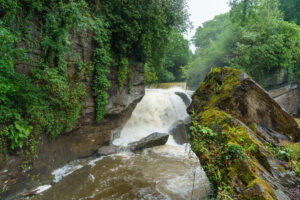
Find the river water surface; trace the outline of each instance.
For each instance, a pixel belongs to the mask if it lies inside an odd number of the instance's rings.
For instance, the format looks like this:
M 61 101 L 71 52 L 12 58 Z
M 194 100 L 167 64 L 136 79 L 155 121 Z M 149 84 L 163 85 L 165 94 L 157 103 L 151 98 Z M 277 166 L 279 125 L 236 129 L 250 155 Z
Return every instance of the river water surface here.
M 99 158 L 92 158 L 81 160 L 77 160 L 63 167 L 52 172 L 53 180 L 51 184 L 42 186 L 37 189 L 41 192 L 30 199 L 49 200 L 72 200 L 105 199 L 111 200 L 118 199 L 124 199 L 134 200 L 147 199 L 151 200 L 158 199 L 172 199 L 176 200 L 187 199 L 206 199 L 209 191 L 209 183 L 206 176 L 201 167 L 197 158 L 191 150 L 189 144 L 178 145 L 170 134 L 168 141 L 165 145 L 144 150 L 138 153 L 124 152 Z M 131 117 L 120 133 L 119 138 L 112 139 L 113 145 L 126 146 L 131 142 L 137 141 L 155 132 L 168 133 L 173 124 L 179 120 L 187 119 L 186 106 L 180 97 L 174 92 L 186 92 L 178 88 L 172 88 L 170 89 L 147 89 L 144 97 L 134 110 Z

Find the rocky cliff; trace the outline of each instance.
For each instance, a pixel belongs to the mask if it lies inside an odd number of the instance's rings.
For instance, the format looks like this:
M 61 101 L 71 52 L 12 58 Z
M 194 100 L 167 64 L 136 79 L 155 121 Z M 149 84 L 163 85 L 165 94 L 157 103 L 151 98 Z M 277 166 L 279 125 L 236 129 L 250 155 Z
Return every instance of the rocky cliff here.
M 119 131 L 129 118 L 136 105 L 140 101 L 144 94 L 143 63 L 130 63 L 134 73 L 133 86 L 129 95 L 126 84 L 122 93 L 118 93 L 117 74 L 113 67 L 108 77 L 112 84 L 109 90 L 109 102 L 106 108 L 106 114 L 104 119 L 99 123 L 95 123 L 95 104 L 92 95 L 91 82 L 86 82 L 87 86 L 87 97 L 83 104 L 83 108 L 73 129 L 71 132 L 65 133 L 54 140 L 46 136 L 41 136 L 37 151 L 38 158 L 33 161 L 28 170 L 23 170 L 22 165 L 25 159 L 21 156 L 9 156 L 7 160 L 2 157 L 0 171 L 0 188 L 7 189 L 6 193 L 1 194 L 3 198 L 19 193 L 31 188 L 41 180 L 49 179 L 49 175 L 52 170 L 76 159 L 87 157 L 93 155 L 98 148 L 102 146 L 110 143 L 111 137 Z M 37 177 L 33 182 L 32 177 Z
M 299 164 L 299 156 L 295 152 L 295 157 L 289 156 L 285 157 L 282 153 L 287 152 L 291 152 L 287 146 L 295 148 L 298 144 L 293 144 L 292 141 L 300 141 L 300 130 L 295 120 L 286 112 L 281 107 L 277 102 L 272 99 L 266 91 L 242 72 L 228 68 L 214 68 L 206 77 L 203 83 L 200 84 L 192 99 L 192 103 L 188 110 L 192 116 L 191 139 L 192 148 L 199 158 L 202 165 L 208 177 L 215 187 L 215 195 L 221 198 L 246 199 L 269 200 L 277 199 L 284 200 L 289 199 L 288 189 L 296 187 L 299 183 Z
M 79 81 L 85 84 L 86 92 L 86 96 L 77 119 L 71 131 L 65 132 L 54 139 L 49 137 L 45 134 L 41 134 L 38 139 L 37 158 L 27 165 L 25 171 L 23 166 L 27 159 L 20 151 L 20 155 L 10 155 L 6 158 L 0 154 L 0 190 L 1 194 L 4 199 L 31 188 L 41 180 L 49 179 L 49 175 L 52 170 L 61 166 L 73 160 L 90 156 L 100 147 L 109 143 L 113 134 L 117 134 L 118 132 L 130 117 L 131 114 L 136 105 L 142 98 L 144 94 L 144 64 L 141 62 L 136 62 L 133 60 L 129 62 L 128 67 L 132 73 L 132 80 L 126 80 L 130 78 L 124 79 L 124 85 L 120 91 L 117 67 L 111 66 L 107 77 L 111 84 L 108 92 L 109 98 L 106 107 L 106 113 L 103 120 L 98 123 L 95 122 L 96 114 L 95 102 L 93 96 L 93 73 L 89 74 L 89 78 L 85 77 L 79 77 Z M 69 36 L 75 52 L 80 55 L 84 55 L 83 61 L 87 63 L 92 62 L 95 45 L 94 36 L 91 32 L 83 33 L 81 32 L 77 34 Z M 72 59 L 67 58 L 67 70 L 68 78 L 72 79 L 77 67 Z M 30 65 L 22 64 L 16 65 L 16 71 L 22 74 L 29 75 Z M 37 63 L 38 61 L 38 56 L 42 53 L 39 46 L 35 50 L 32 55 Z M 31 33 L 33 37 L 38 37 L 39 33 L 33 25 Z M 84 36 L 85 44 L 81 43 Z M 33 23 L 36 22 L 34 16 Z

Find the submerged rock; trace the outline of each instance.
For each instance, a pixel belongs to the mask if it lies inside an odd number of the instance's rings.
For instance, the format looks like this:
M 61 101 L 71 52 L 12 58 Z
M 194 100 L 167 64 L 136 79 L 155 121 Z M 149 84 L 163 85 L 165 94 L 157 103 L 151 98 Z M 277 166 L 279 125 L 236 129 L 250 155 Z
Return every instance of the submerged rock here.
M 121 149 L 117 146 L 113 145 L 109 146 L 104 146 L 98 149 L 97 154 L 100 156 L 106 156 L 118 153 L 118 151 Z
M 170 135 L 172 135 L 174 139 L 177 144 L 183 144 L 188 142 L 188 134 L 186 129 L 186 125 L 184 121 L 180 120 L 181 121 L 175 122 L 172 126 L 172 128 L 170 132 Z
M 202 165 L 208 177 L 216 189 L 216 192 L 220 197 L 229 196 L 234 199 L 242 199 L 273 200 L 290 199 L 287 195 L 285 187 L 291 188 L 300 183 L 295 174 L 287 169 L 282 162 L 278 161 L 275 156 L 268 148 L 267 144 L 272 147 L 276 147 L 282 141 L 299 141 L 300 137 L 300 131 L 294 119 L 287 113 L 270 97 L 266 91 L 244 73 L 230 68 L 214 68 L 200 85 L 192 98 L 192 103 L 188 109 L 189 113 L 192 115 L 191 138 L 192 149 L 200 159 Z M 283 178 L 286 174 L 289 178 L 288 181 Z
M 128 144 L 129 148 L 131 151 L 135 151 L 142 150 L 146 148 L 149 148 L 166 144 L 166 143 L 168 139 L 169 135 L 164 133 L 153 133 L 148 136 L 136 142 L 133 142 Z

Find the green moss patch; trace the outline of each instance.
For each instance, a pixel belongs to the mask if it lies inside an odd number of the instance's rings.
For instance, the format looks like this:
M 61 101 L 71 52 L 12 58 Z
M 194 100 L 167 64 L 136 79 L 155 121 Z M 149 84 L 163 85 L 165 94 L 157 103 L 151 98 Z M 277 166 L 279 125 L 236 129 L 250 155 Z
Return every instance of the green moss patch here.
M 256 124 L 250 124 L 249 128 L 241 122 L 218 108 L 218 103 L 232 94 L 236 87 L 240 84 L 239 80 L 240 72 L 229 68 L 214 68 L 208 75 L 203 83 L 200 84 L 199 88 L 193 98 L 193 107 L 189 108 L 192 117 L 191 134 L 191 141 L 192 149 L 200 159 L 202 165 L 210 181 L 215 187 L 215 194 L 217 199 L 256 199 L 269 200 L 276 199 L 274 192 L 270 184 L 261 178 L 259 174 L 271 170 L 268 159 L 274 158 L 273 153 L 265 148 L 264 144 L 260 143 L 256 137 Z

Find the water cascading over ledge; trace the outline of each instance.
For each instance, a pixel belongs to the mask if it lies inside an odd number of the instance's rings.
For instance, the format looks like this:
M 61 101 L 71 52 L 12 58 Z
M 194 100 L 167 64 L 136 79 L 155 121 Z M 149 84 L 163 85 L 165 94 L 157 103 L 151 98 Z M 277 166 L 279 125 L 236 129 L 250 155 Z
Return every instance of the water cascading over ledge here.
M 79 161 L 74 162 L 63 168 L 55 170 L 52 175 L 59 181 L 41 195 L 35 197 L 33 200 L 43 200 L 57 198 L 63 200 L 70 198 L 78 199 L 82 198 L 107 199 L 147 199 L 151 200 L 174 199 L 182 199 L 205 200 L 209 192 L 209 183 L 199 163 L 198 158 L 189 149 L 189 144 L 180 145 L 176 143 L 170 134 L 168 141 L 165 145 L 150 148 L 134 153 L 127 151 L 123 151 L 113 155 L 100 157 L 95 160 Z M 182 100 L 175 92 L 186 92 L 179 89 L 169 89 L 167 90 L 156 89 L 152 90 L 147 90 L 145 95 L 141 102 L 139 103 L 121 132 L 120 138 L 114 140 L 112 143 L 125 146 L 132 142 L 136 141 L 154 132 L 163 132 L 168 133 L 172 129 L 172 125 L 177 121 L 183 120 L 188 117 L 186 110 L 186 105 Z

